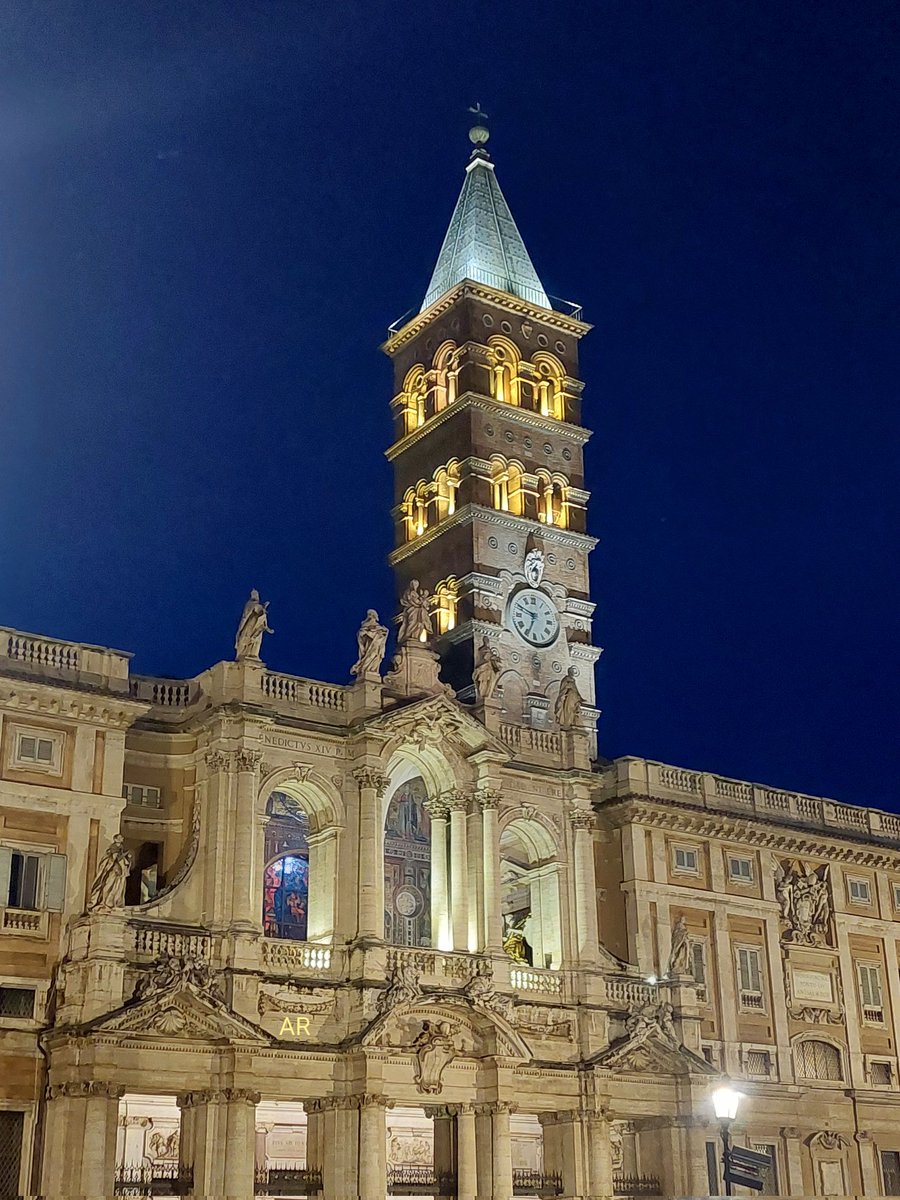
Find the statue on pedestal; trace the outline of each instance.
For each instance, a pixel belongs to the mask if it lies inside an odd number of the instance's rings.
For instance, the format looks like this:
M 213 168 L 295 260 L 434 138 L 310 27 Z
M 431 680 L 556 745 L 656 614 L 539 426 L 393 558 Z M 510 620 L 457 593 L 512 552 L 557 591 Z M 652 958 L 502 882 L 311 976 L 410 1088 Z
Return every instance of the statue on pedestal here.
M 554 716 L 561 729 L 571 729 L 579 723 L 580 709 L 583 701 L 575 681 L 575 668 L 570 666 L 561 683 L 554 707 Z
M 477 700 L 481 701 L 490 700 L 495 692 L 502 667 L 502 662 L 498 650 L 492 646 L 489 637 L 485 635 L 477 652 L 476 662 L 473 672 L 473 681 Z
M 433 626 L 430 595 L 419 583 L 418 579 L 413 579 L 400 598 L 401 612 L 399 620 L 398 642 L 401 646 L 410 641 L 426 642 L 433 635 Z
M 386 627 L 380 624 L 378 613 L 370 608 L 358 631 L 357 637 L 358 651 L 358 659 L 351 668 L 351 673 L 359 678 L 379 675 L 380 667 L 384 658 L 388 631 Z
M 263 635 L 275 633 L 268 625 L 267 618 L 268 601 L 264 604 L 260 602 L 259 594 L 256 589 L 252 589 L 243 611 L 235 638 L 236 661 L 249 660 L 258 662 Z
M 87 906 L 87 912 L 108 912 L 114 909 L 123 907 L 126 883 L 133 864 L 133 853 L 124 847 L 124 840 L 122 834 L 116 834 L 99 863 L 96 874 L 90 889 Z
M 672 930 L 671 948 L 666 972 L 669 977 L 682 976 L 690 974 L 690 946 L 687 927 L 683 916 L 679 916 Z

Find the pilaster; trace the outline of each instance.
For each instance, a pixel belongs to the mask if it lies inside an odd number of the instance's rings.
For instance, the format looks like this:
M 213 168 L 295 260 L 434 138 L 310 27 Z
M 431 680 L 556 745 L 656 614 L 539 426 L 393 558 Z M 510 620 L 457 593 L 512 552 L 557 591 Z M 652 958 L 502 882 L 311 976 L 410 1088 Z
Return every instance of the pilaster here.
M 376 944 L 384 941 L 384 887 L 382 797 L 388 784 L 388 778 L 377 768 L 364 764 L 354 769 L 353 774 L 359 788 L 358 902 L 357 927 L 357 938 L 365 943 Z

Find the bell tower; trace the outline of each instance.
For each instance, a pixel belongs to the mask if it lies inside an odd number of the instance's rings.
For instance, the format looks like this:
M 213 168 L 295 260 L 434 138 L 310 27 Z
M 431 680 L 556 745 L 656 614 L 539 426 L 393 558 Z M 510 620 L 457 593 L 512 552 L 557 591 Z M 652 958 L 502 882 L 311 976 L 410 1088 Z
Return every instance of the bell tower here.
M 435 639 L 444 677 L 466 701 L 474 697 L 471 671 L 485 637 L 501 661 L 498 692 L 507 722 L 552 729 L 554 700 L 570 667 L 584 702 L 583 719 L 590 727 L 596 719 L 593 667 L 601 651 L 592 644 L 588 557 L 597 541 L 587 534 L 582 450 L 590 435 L 581 423 L 581 382 L 578 375 L 578 342 L 589 329 L 576 306 L 552 304 L 538 276 L 496 178 L 483 112 L 476 108 L 476 123 L 468 135 L 473 145 L 463 184 L 420 311 L 392 327 L 383 349 L 393 362 L 395 439 L 386 454 L 394 469 L 395 547 L 390 557 L 400 592 L 415 578 L 433 595 Z

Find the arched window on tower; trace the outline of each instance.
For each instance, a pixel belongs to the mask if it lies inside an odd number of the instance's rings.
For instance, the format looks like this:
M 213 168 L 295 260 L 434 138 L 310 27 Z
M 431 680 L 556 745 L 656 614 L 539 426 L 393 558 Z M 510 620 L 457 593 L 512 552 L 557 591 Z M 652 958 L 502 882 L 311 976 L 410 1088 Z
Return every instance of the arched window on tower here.
M 460 480 L 460 472 L 459 463 L 453 459 L 446 467 L 439 468 L 435 473 L 434 479 L 435 485 L 434 492 L 435 516 L 438 521 L 453 514 L 456 509 L 456 497 Z
M 565 399 L 562 387 L 564 373 L 561 363 L 551 355 L 539 351 L 532 359 L 536 371 L 535 384 L 536 409 L 541 415 L 559 420 L 565 420 Z
M 417 364 L 408 373 L 405 379 L 401 396 L 401 407 L 404 417 L 404 431 L 408 434 L 425 423 L 426 412 L 427 382 L 423 366 Z
M 540 473 L 538 479 L 538 519 L 547 525 L 551 525 L 561 528 L 568 528 L 568 522 L 567 483 L 561 476 L 551 476 L 545 473 Z
M 501 456 L 495 456 L 491 461 L 492 502 L 494 508 L 500 511 L 510 512 L 515 515 L 523 515 L 524 511 L 523 471 L 521 466 L 514 462 L 510 462 Z
M 390 945 L 431 947 L 431 823 L 425 804 L 427 794 L 423 780 L 417 776 L 399 785 L 394 792 L 388 805 L 385 821 L 384 838 L 385 912 L 385 939 Z
M 490 338 L 488 343 L 490 351 L 489 363 L 491 376 L 491 397 L 501 403 L 519 406 L 520 402 L 519 371 L 519 354 L 514 344 L 503 338 Z
M 433 594 L 433 602 L 435 610 L 435 623 L 438 634 L 444 634 L 455 628 L 457 621 L 458 589 L 458 581 L 452 576 L 436 584 Z
M 406 540 L 411 541 L 423 534 L 428 524 L 428 516 L 427 499 L 428 485 L 422 480 L 414 487 L 406 491 L 402 505 L 402 517 L 405 529 Z
M 448 342 L 439 348 L 435 355 L 434 362 L 434 401 L 432 405 L 436 414 L 455 402 L 457 395 L 458 367 L 458 350 L 453 342 Z
M 303 941 L 307 939 L 309 907 L 309 818 L 297 801 L 285 793 L 275 791 L 269 798 L 266 810 L 268 818 L 265 828 L 265 865 L 263 879 L 263 930 L 266 937 Z

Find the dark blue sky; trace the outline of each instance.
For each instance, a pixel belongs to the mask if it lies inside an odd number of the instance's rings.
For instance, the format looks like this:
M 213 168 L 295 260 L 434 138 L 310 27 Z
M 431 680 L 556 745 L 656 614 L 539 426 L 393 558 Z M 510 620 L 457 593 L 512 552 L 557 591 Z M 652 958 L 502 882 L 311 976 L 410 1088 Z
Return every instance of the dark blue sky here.
M 477 98 L 491 114 L 498 176 L 547 290 L 580 301 L 595 329 L 584 345 L 592 530 L 603 539 L 594 557 L 602 747 L 864 803 L 898 807 L 898 381 L 900 377 L 897 92 L 900 22 L 894 0 L 787 4 L 737 0 L 569 3 L 362 3 L 19 0 L 0 16 L 0 621 L 24 629 L 134 650 L 136 671 L 188 675 L 231 653 L 234 626 L 251 585 L 271 601 L 270 667 L 326 679 L 345 679 L 365 607 L 391 612 L 388 444 L 390 368 L 377 349 L 388 323 L 421 300 L 468 158 L 466 107 Z

